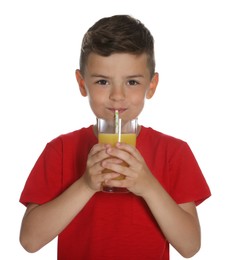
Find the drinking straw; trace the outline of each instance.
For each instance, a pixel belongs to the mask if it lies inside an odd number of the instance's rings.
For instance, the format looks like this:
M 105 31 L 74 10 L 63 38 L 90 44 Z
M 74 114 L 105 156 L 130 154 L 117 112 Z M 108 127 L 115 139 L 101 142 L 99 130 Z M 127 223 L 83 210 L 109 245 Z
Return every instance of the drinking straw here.
M 118 142 L 121 142 L 121 118 L 119 118 L 118 123 Z
M 118 110 L 115 110 L 115 133 L 118 134 L 118 142 L 122 141 L 121 140 L 121 118 L 119 118 L 119 114 Z
M 115 133 L 118 134 L 119 128 L 119 114 L 118 110 L 115 110 L 115 116 L 114 114 L 115 120 Z

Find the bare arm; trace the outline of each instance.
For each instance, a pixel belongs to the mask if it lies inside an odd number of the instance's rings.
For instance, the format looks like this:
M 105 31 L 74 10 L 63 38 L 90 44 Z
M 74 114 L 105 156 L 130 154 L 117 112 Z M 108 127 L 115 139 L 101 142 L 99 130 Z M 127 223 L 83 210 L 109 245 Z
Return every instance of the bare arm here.
M 118 149 L 114 148 L 108 149 L 108 153 L 125 161 L 129 164 L 129 167 L 123 167 L 123 166 L 110 163 L 104 161 L 103 166 L 126 176 L 125 180 L 108 180 L 106 184 L 118 187 L 118 186 L 127 187 L 132 192 L 139 196 L 143 197 L 151 211 L 166 238 L 173 247 L 184 257 L 191 257 L 199 250 L 201 238 L 200 233 L 200 227 L 196 209 L 195 203 L 191 202 L 179 205 L 175 202 L 153 175 L 148 168 L 140 153 L 133 147 L 122 143 L 118 145 Z
M 41 205 L 33 204 L 29 204 L 26 211 L 22 222 L 20 236 L 20 241 L 22 245 L 26 250 L 30 252 L 34 252 L 38 250 L 57 236 L 72 220 L 81 210 L 93 195 L 94 193 L 86 187 L 83 183 L 82 178 L 80 180 L 71 185 L 65 192 L 55 199 L 45 204 Z
M 98 144 L 92 148 L 88 156 L 86 171 L 82 177 L 71 185 L 71 186 L 55 199 L 42 205 L 32 204 L 34 203 L 29 204 L 22 221 L 20 236 L 20 242 L 25 249 L 30 252 L 34 252 L 38 250 L 56 237 L 59 233 L 65 229 L 65 228 L 81 210 L 96 192 L 100 190 L 101 183 L 105 180 L 119 176 L 119 174 L 112 173 L 108 174 L 103 174 L 101 173 L 104 168 L 101 165 L 101 161 L 109 156 L 105 151 L 107 146 Z
M 163 233 L 166 238 L 170 243 L 182 256 L 186 257 L 190 257 L 197 253 L 200 248 L 201 239 L 200 230 L 200 226 L 197 214 L 195 203 L 191 202 L 178 205 L 169 195 L 155 179 L 153 183 L 152 189 L 143 195 L 143 196 L 155 218 Z

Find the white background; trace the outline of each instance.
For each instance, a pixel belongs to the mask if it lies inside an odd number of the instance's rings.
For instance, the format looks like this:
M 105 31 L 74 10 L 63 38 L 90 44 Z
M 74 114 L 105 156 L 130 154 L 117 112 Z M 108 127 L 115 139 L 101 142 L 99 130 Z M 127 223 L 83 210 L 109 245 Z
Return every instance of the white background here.
M 228 191 L 225 177 L 228 172 L 227 159 L 228 131 L 227 117 L 228 107 L 227 103 L 228 29 L 227 1 L 215 0 L 171 0 L 138 0 L 110 1 L 104 0 L 90 1 L 24 0 L 16 1 L 6 0 L 0 2 L 0 117 L 1 121 L 0 132 L 0 159 L 1 187 L 0 192 L 1 208 L 0 221 L 1 243 L 0 259 L 56 259 L 56 239 L 35 254 L 29 254 L 21 247 L 18 240 L 20 224 L 25 208 L 18 201 L 24 184 L 31 169 L 47 142 L 59 135 L 94 123 L 94 117 L 89 107 L 87 98 L 81 97 L 73 74 L 78 65 L 81 41 L 85 32 L 94 22 L 103 17 L 118 14 L 130 14 L 142 21 L 151 31 L 155 39 L 157 70 L 160 74 L 160 82 L 155 96 L 149 101 L 139 119 L 140 123 L 185 140 L 189 143 L 204 173 L 212 192 L 212 197 L 199 206 L 198 210 L 202 228 L 202 249 L 193 259 L 208 260 L 225 259 L 227 252 L 227 207 Z M 172 248 L 171 259 L 183 259 Z

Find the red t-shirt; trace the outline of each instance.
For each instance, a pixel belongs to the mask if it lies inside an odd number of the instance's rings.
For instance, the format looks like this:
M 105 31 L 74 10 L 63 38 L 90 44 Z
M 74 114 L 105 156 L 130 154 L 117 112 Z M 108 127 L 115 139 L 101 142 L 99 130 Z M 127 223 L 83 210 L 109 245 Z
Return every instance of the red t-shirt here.
M 102 259 L 107 260 L 145 259 L 160 260 L 169 260 L 169 245 L 159 228 L 148 207 L 142 198 L 131 193 L 121 194 L 113 194 L 97 192 L 73 220 L 58 237 L 58 260 L 94 259 L 98 260 Z M 175 201 L 179 204 L 194 201 L 197 205 L 210 196 L 210 190 L 192 153 L 186 142 L 156 131 L 150 128 L 142 127 L 137 139 L 136 146 L 144 158 L 151 171 Z M 63 135 L 49 142 L 37 161 L 28 178 L 19 201 L 24 204 L 31 203 L 43 204 L 53 199 L 60 194 L 84 173 L 88 154 L 93 145 L 97 143 L 97 139 L 94 134 L 91 126 Z

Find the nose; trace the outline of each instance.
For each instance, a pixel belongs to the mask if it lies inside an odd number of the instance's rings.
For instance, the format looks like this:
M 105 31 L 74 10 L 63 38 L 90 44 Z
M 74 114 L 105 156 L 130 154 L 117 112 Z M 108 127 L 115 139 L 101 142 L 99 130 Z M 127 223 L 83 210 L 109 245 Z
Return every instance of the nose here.
M 117 86 L 112 86 L 111 90 L 110 91 L 110 99 L 114 101 L 120 101 L 125 99 L 125 91 L 123 86 L 119 85 Z

